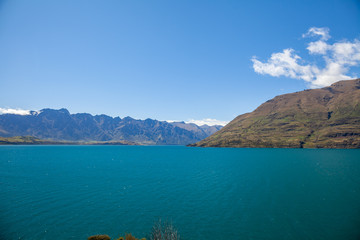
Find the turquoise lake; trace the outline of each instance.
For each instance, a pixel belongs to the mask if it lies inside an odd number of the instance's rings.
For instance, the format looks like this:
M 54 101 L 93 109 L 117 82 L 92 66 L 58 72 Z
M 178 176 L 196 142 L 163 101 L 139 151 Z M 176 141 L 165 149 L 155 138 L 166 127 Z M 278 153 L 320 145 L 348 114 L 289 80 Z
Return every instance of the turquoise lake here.
M 114 238 L 130 232 L 137 237 L 146 237 L 155 221 L 160 219 L 172 221 L 184 240 L 227 239 L 327 239 L 360 239 L 360 150 L 292 149 L 237 149 L 191 148 L 180 146 L 0 146 L 0 240 L 17 239 L 83 239 L 96 234 L 107 234 Z

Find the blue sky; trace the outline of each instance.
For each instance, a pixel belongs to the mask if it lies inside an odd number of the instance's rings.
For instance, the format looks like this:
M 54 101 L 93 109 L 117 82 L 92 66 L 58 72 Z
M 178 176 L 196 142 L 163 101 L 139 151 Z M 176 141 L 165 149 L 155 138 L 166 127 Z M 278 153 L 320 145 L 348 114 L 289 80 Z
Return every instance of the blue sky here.
M 129 116 L 140 119 L 150 118 L 162 120 L 198 120 L 210 118 L 228 122 L 238 115 L 252 111 L 261 103 L 277 95 L 326 85 L 338 76 L 347 77 L 360 76 L 359 62 L 356 57 L 360 35 L 360 0 L 269 1 L 265 0 L 239 1 L 110 1 L 96 1 L 0 0 L 0 108 L 39 110 L 43 108 L 67 108 L 71 113 L 84 112 L 124 117 Z M 334 58 L 339 43 L 343 43 L 341 53 L 348 46 L 353 47 L 353 54 L 337 73 L 328 68 L 332 75 L 328 76 L 325 70 L 328 64 L 324 59 Z M 310 29 L 319 29 L 328 33 L 327 38 Z M 298 62 L 289 65 L 292 60 Z

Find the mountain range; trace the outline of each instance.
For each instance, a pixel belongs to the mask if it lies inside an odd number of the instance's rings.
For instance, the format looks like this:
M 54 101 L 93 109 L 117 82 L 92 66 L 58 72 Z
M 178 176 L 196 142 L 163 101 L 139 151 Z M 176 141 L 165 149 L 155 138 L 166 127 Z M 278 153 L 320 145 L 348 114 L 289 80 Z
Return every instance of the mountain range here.
M 50 109 L 43 109 L 39 111 L 30 111 L 29 115 L 5 114 L 0 115 L 0 137 L 29 136 L 35 137 L 43 140 L 60 141 L 79 141 L 86 142 L 95 141 L 99 142 L 126 141 L 141 144 L 172 145 L 184 145 L 197 142 L 209 136 L 223 127 L 219 125 L 213 126 L 197 126 L 196 124 L 181 122 L 169 122 L 150 119 L 142 120 L 137 120 L 130 117 L 121 118 L 116 116 L 115 118 L 105 115 L 93 115 L 85 113 L 70 114 L 68 110 L 63 108 L 58 110 Z
M 360 148 L 360 79 L 341 81 L 324 88 L 307 90 L 278 96 L 264 103 L 252 112 L 240 115 L 233 120 L 219 131 L 207 138 L 197 143 L 189 146 L 210 147 L 249 147 L 294 148 Z

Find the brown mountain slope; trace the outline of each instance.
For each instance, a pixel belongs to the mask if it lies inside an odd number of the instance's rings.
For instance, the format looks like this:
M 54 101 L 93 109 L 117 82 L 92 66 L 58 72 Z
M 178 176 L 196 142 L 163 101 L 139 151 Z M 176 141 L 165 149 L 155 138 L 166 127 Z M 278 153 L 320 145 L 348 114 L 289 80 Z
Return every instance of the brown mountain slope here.
M 328 87 L 320 89 L 307 90 L 278 96 L 260 105 L 255 111 L 238 116 L 221 130 L 207 138 L 190 146 L 211 147 L 268 147 L 291 148 L 360 148 L 360 79 L 340 81 Z

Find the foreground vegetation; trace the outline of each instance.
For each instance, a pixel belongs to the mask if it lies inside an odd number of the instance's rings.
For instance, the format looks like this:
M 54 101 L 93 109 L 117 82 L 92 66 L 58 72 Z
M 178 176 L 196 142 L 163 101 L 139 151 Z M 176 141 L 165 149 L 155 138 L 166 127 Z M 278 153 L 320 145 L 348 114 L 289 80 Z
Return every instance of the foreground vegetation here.
M 110 236 L 106 235 L 96 235 L 89 237 L 88 240 L 111 240 Z M 124 237 L 120 237 L 115 240 L 147 240 L 144 238 L 140 239 L 136 238 L 130 234 L 126 234 L 126 236 Z
M 148 238 L 148 239 L 153 240 L 180 240 L 180 236 L 177 230 L 171 223 L 167 222 L 163 222 L 160 220 L 154 224 L 151 230 L 151 232 Z M 88 240 L 111 240 L 110 236 L 106 235 L 96 235 L 88 237 Z M 126 234 L 125 237 L 120 237 L 115 240 L 146 240 L 146 238 L 143 238 L 139 239 L 135 237 L 130 234 Z

